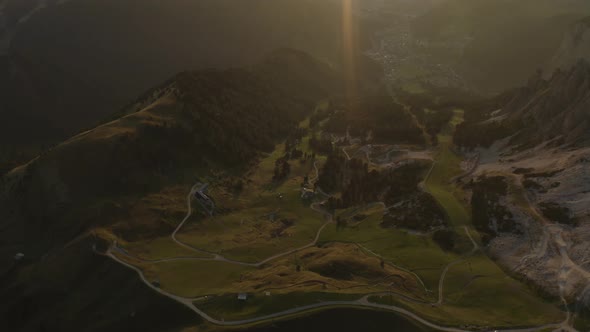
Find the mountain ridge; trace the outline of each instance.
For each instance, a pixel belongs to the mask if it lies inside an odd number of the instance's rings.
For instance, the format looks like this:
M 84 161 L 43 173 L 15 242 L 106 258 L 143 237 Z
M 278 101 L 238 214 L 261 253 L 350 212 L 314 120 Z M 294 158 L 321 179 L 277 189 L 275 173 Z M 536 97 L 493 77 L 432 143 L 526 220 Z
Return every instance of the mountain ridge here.
M 141 195 L 175 184 L 191 182 L 185 178 L 197 170 L 205 174 L 218 167 L 237 169 L 244 166 L 262 152 L 274 149 L 274 143 L 292 130 L 313 107 L 314 102 L 338 90 L 335 76 L 329 68 L 298 51 L 283 51 L 279 57 L 285 57 L 290 66 L 284 66 L 284 62 L 264 63 L 251 69 L 239 69 L 184 72 L 177 75 L 166 91 L 147 107 L 121 115 L 116 119 L 73 137 L 45 152 L 31 162 L 10 172 L 2 178 L 0 204 L 3 216 L 2 228 L 13 226 L 22 229 L 28 223 L 36 224 L 57 233 L 67 229 L 67 238 L 84 231 L 87 226 L 101 224 L 100 218 L 93 217 L 79 208 L 86 205 L 94 205 L 100 210 L 104 208 L 108 211 L 114 197 Z M 58 240 L 54 239 L 30 252 L 42 252 L 44 247 Z M 78 218 L 74 225 L 69 224 L 73 218 Z
M 526 86 L 508 91 L 501 95 L 485 102 L 479 110 L 470 115 L 466 122 L 460 125 L 455 136 L 456 143 L 465 147 L 490 146 L 494 141 L 511 136 L 509 144 L 521 149 L 531 147 L 549 141 L 553 144 L 563 144 L 571 146 L 586 146 L 590 140 L 590 116 L 587 111 L 590 106 L 590 63 L 585 60 L 579 60 L 573 67 L 567 70 L 557 69 L 550 78 L 545 79 L 540 71 L 530 78 Z
M 170 74 L 189 68 L 201 69 L 251 65 L 260 61 L 265 54 L 279 47 L 298 48 L 338 67 L 342 58 L 341 3 L 337 1 L 256 0 L 247 4 L 237 0 L 203 1 L 194 2 L 181 0 L 160 1 L 145 0 L 140 7 L 132 0 L 89 0 L 62 2 L 58 5 L 49 4 L 19 26 L 6 52 L 8 58 L 18 56 L 29 59 L 30 66 L 0 66 L 0 82 L 7 81 L 6 85 L 17 92 L 5 94 L 0 107 L 0 112 L 8 121 L 31 131 L 28 136 L 9 126 L 3 127 L 4 137 L 18 143 L 36 143 L 30 137 L 34 135 L 42 136 L 44 141 L 59 142 L 82 128 L 93 126 L 116 108 L 122 107 L 142 92 L 167 79 Z M 45 89 L 34 89 L 16 84 L 10 73 L 15 67 L 29 72 L 25 79 L 32 81 L 41 76 Z M 18 10 L 19 15 L 8 15 L 17 19 L 43 1 L 10 1 L 7 11 L 13 7 L 26 7 Z M 30 95 L 29 99 L 40 100 L 36 104 L 17 107 L 13 104 L 23 101 L 12 97 L 20 94 Z M 359 26 L 359 44 L 368 44 L 369 35 L 355 18 Z M 31 120 L 39 120 L 52 125 L 45 127 L 34 126 Z M 111 36 L 117 36 L 118 45 L 113 47 Z M 158 22 L 161 24 L 145 24 L 145 22 Z M 88 109 L 82 114 L 79 109 Z M 17 116 L 24 113 L 26 117 Z
M 551 61 L 549 65 L 549 69 L 557 68 L 568 69 L 581 59 L 584 59 L 590 62 L 590 15 L 584 19 L 575 22 L 565 34 L 562 43 Z
M 229 177 L 241 174 L 296 128 L 304 117 L 313 110 L 317 101 L 340 91 L 339 77 L 326 65 L 299 51 L 284 49 L 271 54 L 268 60 L 252 67 L 221 70 L 184 71 L 139 99 L 139 103 L 98 126 L 68 139 L 0 178 L 0 277 L 4 282 L 0 289 L 0 314 L 22 331 L 55 330 L 61 331 L 127 329 L 155 330 L 199 323 L 199 319 L 184 308 L 177 309 L 167 300 L 155 295 L 140 282 L 134 274 L 105 257 L 99 257 L 93 250 L 101 245 L 101 239 L 113 234 L 125 239 L 139 239 L 173 231 L 174 226 L 167 220 L 179 220 L 186 211 L 187 185 L 202 177 L 214 179 L 224 170 Z M 97 292 L 110 292 L 112 285 L 127 285 L 123 291 L 116 290 L 125 300 L 100 296 Z M 170 320 L 155 319 L 154 325 L 147 324 L 155 312 L 170 312 Z M 76 306 L 77 317 L 63 315 L 62 311 Z M 18 262 L 13 259 L 16 253 L 24 253 L 25 259 Z M 124 308 L 124 312 L 112 313 L 113 305 Z M 50 308 L 43 309 L 49 299 L 53 300 Z M 64 273 L 72 278 L 59 278 Z M 127 316 L 131 311 L 139 317 Z

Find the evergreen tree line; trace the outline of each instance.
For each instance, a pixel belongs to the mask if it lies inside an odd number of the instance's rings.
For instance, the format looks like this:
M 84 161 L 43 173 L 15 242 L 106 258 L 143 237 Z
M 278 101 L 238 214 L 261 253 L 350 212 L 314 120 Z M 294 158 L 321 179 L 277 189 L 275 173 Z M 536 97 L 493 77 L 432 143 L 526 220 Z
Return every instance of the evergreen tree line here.
M 327 156 L 326 161 L 320 171 L 320 176 L 315 185 L 327 192 L 341 192 L 341 198 L 331 198 L 328 202 L 329 207 L 335 209 L 347 208 L 355 205 L 379 201 L 384 201 L 388 203 L 393 203 L 403 199 L 417 191 L 417 185 L 422 179 L 425 169 L 424 165 L 411 164 L 403 166 L 398 169 L 381 171 L 369 170 L 369 165 L 361 160 L 356 158 L 349 160 L 338 150 Z
M 417 125 L 410 114 L 405 110 L 403 106 L 394 102 L 390 96 L 384 95 L 382 96 L 371 96 L 359 98 L 342 103 L 343 112 L 334 113 L 325 124 L 323 129 L 326 131 L 343 135 L 348 130 L 352 136 L 366 138 L 371 133 L 374 141 L 377 142 L 421 144 L 424 142 L 422 131 Z

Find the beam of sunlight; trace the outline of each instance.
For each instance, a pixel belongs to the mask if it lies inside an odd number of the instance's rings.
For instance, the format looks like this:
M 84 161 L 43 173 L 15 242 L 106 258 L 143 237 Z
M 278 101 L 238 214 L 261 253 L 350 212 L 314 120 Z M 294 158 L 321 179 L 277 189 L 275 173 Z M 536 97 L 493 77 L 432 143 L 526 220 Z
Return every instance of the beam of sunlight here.
M 343 47 L 343 70 L 345 77 L 346 96 L 349 98 L 353 98 L 357 92 L 356 80 L 355 49 L 356 45 L 355 38 L 356 34 L 355 31 L 353 15 L 353 0 L 343 0 L 342 13 L 342 25 Z

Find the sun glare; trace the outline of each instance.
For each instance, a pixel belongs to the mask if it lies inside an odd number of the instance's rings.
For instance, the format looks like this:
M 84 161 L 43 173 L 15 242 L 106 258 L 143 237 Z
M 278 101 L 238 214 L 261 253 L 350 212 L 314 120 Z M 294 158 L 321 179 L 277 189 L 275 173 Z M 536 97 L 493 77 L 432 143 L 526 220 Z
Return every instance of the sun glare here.
M 355 84 L 356 80 L 355 55 L 355 38 L 353 14 L 353 0 L 344 0 L 343 3 L 342 13 L 343 47 L 343 63 L 346 82 L 346 93 L 349 98 L 353 97 L 356 93 L 357 90 Z

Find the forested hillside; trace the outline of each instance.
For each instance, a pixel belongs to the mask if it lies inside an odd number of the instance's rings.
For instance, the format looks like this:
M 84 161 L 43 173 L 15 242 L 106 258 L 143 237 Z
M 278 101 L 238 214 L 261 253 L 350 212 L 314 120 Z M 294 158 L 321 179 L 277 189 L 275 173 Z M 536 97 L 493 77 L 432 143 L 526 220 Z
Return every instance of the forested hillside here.
M 193 181 L 195 173 L 208 174 L 215 169 L 243 170 L 262 152 L 270 150 L 313 109 L 316 101 L 339 91 L 337 77 L 327 66 L 298 51 L 284 49 L 273 53 L 262 63 L 251 68 L 186 72 L 179 74 L 164 87 L 157 90 L 162 95 L 141 109 L 120 113 L 118 118 L 68 140 L 43 154 L 25 166 L 16 169 L 2 178 L 0 203 L 4 233 L 11 246 L 21 247 L 32 254 L 41 253 L 60 239 L 68 238 L 94 225 L 114 222 L 125 217 L 125 197 L 157 192 L 175 184 Z M 22 242 L 22 231 L 36 224 L 33 233 L 26 234 L 30 241 Z M 117 208 L 111 203 L 118 196 Z M 38 242 L 30 240 L 37 237 L 44 240 Z

